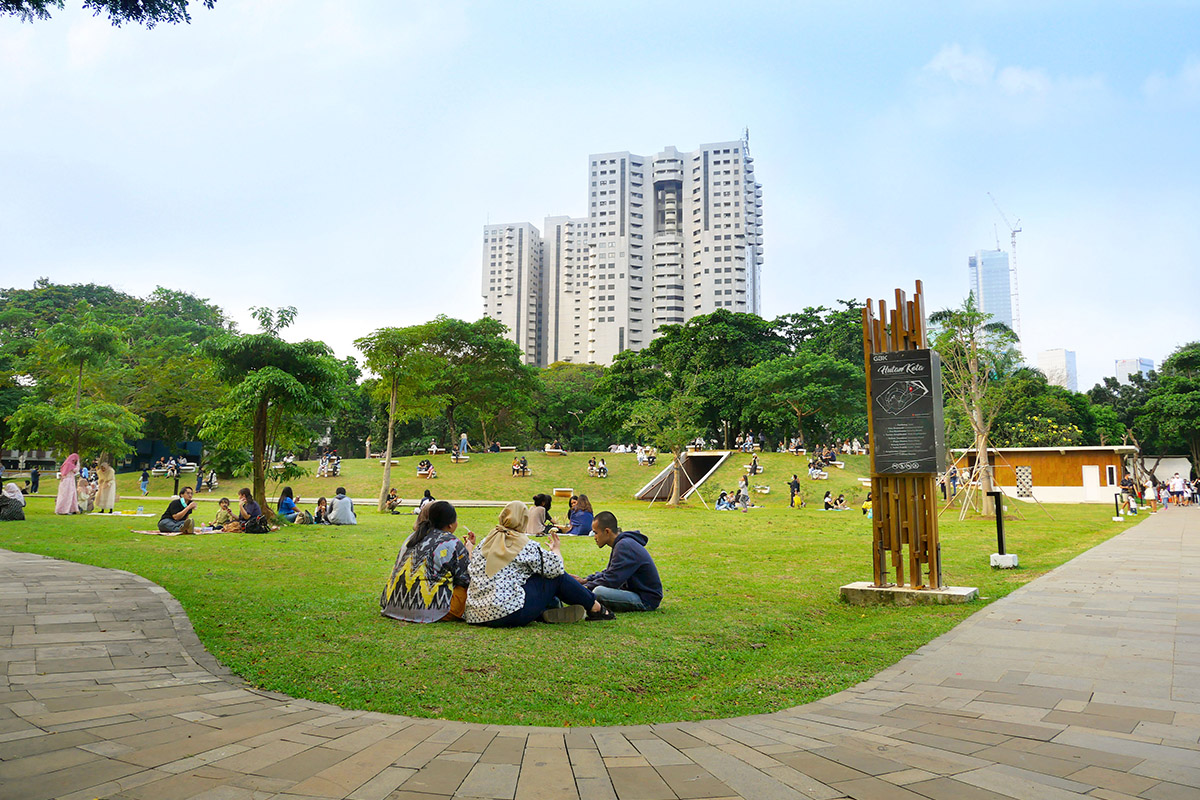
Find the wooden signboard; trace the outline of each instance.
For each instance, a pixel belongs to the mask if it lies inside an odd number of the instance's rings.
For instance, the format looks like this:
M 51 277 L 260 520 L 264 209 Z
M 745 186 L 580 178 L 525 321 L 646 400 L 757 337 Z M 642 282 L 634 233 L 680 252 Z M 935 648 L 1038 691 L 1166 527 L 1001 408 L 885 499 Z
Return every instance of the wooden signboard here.
M 936 474 L 944 462 L 940 361 L 928 348 L 922 283 L 917 281 L 914 297 L 909 301 L 902 290 L 895 291 L 895 306 L 889 311 L 885 301 L 868 300 L 863 312 L 863 336 L 867 386 L 869 438 L 873 461 L 871 478 L 873 509 L 872 559 L 874 587 L 908 586 L 914 589 L 937 589 L 941 588 L 936 487 Z

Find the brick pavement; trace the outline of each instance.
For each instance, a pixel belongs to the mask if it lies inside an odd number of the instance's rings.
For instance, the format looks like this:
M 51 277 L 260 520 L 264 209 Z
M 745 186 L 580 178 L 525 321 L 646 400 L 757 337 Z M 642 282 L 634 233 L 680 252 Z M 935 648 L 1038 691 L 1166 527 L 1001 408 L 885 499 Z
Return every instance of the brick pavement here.
M 126 798 L 133 800 L 255 800 L 260 799 L 443 800 L 447 797 L 654 800 L 703 798 L 909 800 L 976 800 L 1088 798 L 1166 800 L 1200 797 L 1200 512 L 1184 509 L 1160 513 L 994 604 L 869 681 L 818 702 L 769 715 L 687 723 L 572 730 L 476 725 L 353 711 L 253 690 L 222 668 L 201 646 L 179 604 L 164 590 L 135 575 L 0 550 L 0 798 L 7 800 Z

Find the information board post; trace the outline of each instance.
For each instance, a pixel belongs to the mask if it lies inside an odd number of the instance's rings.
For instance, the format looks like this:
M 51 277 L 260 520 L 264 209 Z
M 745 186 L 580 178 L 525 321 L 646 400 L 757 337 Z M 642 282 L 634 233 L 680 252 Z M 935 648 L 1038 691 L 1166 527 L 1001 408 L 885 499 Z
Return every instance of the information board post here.
M 906 586 L 914 590 L 939 589 L 941 581 L 936 500 L 936 476 L 944 464 L 944 428 L 940 361 L 937 353 L 928 348 L 922 283 L 917 281 L 914 298 L 910 300 L 897 288 L 894 307 L 889 311 L 885 301 L 869 301 L 863 311 L 863 341 L 867 383 L 869 440 L 872 456 L 873 539 L 872 550 L 874 587 Z

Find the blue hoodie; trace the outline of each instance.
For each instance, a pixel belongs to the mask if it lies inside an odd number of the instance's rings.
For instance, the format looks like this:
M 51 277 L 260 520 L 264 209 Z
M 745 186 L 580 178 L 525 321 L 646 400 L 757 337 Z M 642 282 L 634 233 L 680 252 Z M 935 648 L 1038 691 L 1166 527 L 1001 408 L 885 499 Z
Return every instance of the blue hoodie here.
M 591 574 L 583 582 L 589 588 L 600 586 L 631 591 L 637 594 L 648 610 L 656 609 L 662 601 L 663 589 L 655 563 L 645 547 L 649 539 L 638 531 L 626 531 L 619 534 L 612 546 L 609 562 L 605 570 Z

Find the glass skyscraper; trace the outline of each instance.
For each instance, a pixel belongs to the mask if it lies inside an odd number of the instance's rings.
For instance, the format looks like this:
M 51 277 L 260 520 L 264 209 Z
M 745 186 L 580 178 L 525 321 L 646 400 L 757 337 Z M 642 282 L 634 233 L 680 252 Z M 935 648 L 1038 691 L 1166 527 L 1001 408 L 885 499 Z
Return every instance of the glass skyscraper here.
M 1001 322 L 1010 327 L 1020 337 L 1020 332 L 1014 325 L 1013 301 L 1008 253 L 1000 250 L 981 250 L 968 257 L 970 289 L 974 295 L 977 306 L 980 310 L 992 315 L 992 322 Z

